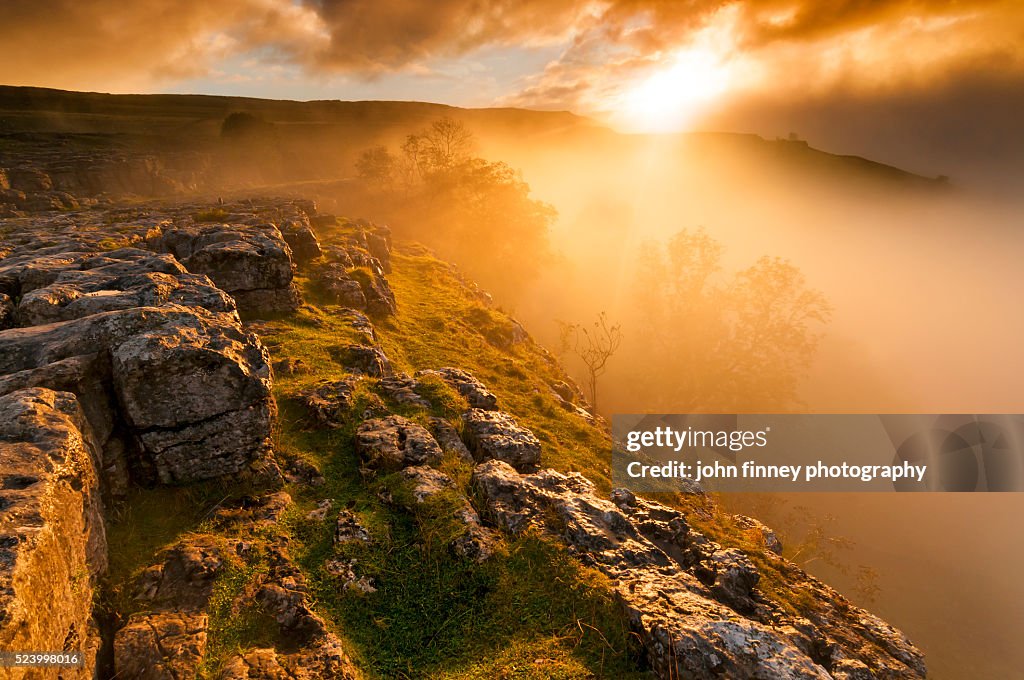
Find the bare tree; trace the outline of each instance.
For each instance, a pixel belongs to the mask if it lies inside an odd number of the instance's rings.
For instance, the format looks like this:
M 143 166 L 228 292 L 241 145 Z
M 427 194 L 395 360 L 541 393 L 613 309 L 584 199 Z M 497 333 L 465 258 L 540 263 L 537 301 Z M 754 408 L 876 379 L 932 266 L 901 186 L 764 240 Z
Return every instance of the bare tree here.
M 462 122 L 448 117 L 444 117 L 433 122 L 430 128 L 424 135 L 433 165 L 438 169 L 448 169 L 469 157 L 475 146 L 475 141 L 473 135 Z
M 583 361 L 587 369 L 587 386 L 589 391 L 592 412 L 597 413 L 597 387 L 598 379 L 606 370 L 608 362 L 621 345 L 622 339 L 621 326 L 617 324 L 609 325 L 606 313 L 602 311 L 591 327 L 580 324 L 561 323 L 561 339 L 563 348 L 570 350 Z

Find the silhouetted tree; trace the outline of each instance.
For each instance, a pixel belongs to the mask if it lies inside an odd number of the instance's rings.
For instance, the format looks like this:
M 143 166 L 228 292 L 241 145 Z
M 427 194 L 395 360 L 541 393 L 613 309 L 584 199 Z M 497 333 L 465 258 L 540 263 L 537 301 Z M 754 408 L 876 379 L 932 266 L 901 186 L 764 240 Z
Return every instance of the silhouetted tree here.
M 416 237 L 426 241 L 457 261 L 470 273 L 496 288 L 517 283 L 531 276 L 548 255 L 548 232 L 557 214 L 553 207 L 530 197 L 530 188 L 518 172 L 505 163 L 489 161 L 471 156 L 476 141 L 463 123 L 449 118 L 441 118 L 426 129 L 406 137 L 396 157 L 382 147 L 365 150 L 356 163 L 357 172 L 368 188 L 375 189 L 389 176 L 393 200 L 391 220 L 397 229 L 407 219 L 415 223 Z
M 363 152 L 356 162 L 356 169 L 360 179 L 379 189 L 386 189 L 391 187 L 395 179 L 397 163 L 395 158 L 386 147 L 381 145 L 370 148 Z
M 799 380 L 814 354 L 819 337 L 817 331 L 830 317 L 831 309 L 821 292 L 810 289 L 798 268 L 779 258 L 763 257 L 750 267 L 728 277 L 722 273 L 723 246 L 702 230 L 683 230 L 662 245 L 650 244 L 641 251 L 636 269 L 634 316 L 629 323 L 637 328 L 637 347 L 632 352 L 636 383 L 648 408 L 669 411 L 738 411 L 769 408 L 785 409 L 796 405 Z
M 222 122 L 220 132 L 221 137 L 227 139 L 242 139 L 273 132 L 273 125 L 256 115 L 246 112 L 231 112 Z
M 589 327 L 582 324 L 573 324 L 561 323 L 561 338 L 563 348 L 572 351 L 584 364 L 587 370 L 587 382 L 592 412 L 597 413 L 597 392 L 598 380 L 606 371 L 608 362 L 622 344 L 622 333 L 620 324 L 609 325 L 606 313 L 601 312 L 595 322 Z

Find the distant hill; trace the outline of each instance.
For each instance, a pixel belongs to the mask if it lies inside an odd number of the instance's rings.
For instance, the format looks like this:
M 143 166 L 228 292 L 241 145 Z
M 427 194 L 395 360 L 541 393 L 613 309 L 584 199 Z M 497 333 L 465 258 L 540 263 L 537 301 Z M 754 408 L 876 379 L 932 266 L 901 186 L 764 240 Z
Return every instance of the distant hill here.
M 28 87 L 0 86 L 0 145 L 26 137 L 60 135 L 62 140 L 91 145 L 113 142 L 165 148 L 201 150 L 218 139 L 222 120 L 232 112 L 246 111 L 272 124 L 278 141 L 289 154 L 305 156 L 319 178 L 347 173 L 356 154 L 373 144 L 395 144 L 437 118 L 448 116 L 463 120 L 478 137 L 484 150 L 519 167 L 529 164 L 534 154 L 556 154 L 563 161 L 567 154 L 600 152 L 610 160 L 652 143 L 689 155 L 696 154 L 712 168 L 723 159 L 739 159 L 759 167 L 793 170 L 820 178 L 857 179 L 899 186 L 933 187 L 945 184 L 945 178 L 931 179 L 860 157 L 836 155 L 810 147 L 806 141 L 764 139 L 756 135 L 728 133 L 689 133 L 659 136 L 618 133 L 586 117 L 562 111 L 540 111 L 511 108 L 462 108 L 426 102 L 386 101 L 300 101 L 189 94 L 103 94 Z

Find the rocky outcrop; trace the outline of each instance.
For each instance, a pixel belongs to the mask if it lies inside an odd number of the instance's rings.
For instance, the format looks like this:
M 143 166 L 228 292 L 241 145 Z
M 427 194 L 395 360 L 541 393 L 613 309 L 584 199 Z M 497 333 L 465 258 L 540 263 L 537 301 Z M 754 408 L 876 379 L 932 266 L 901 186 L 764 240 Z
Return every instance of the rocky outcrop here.
M 264 457 L 270 448 L 269 436 L 276 410 L 271 393 L 269 355 L 254 336 L 244 334 L 237 326 L 197 313 L 173 324 L 134 335 L 120 344 L 112 351 L 112 371 L 114 388 L 126 422 L 139 439 L 148 462 L 152 464 L 161 483 L 180 483 L 237 473 L 250 462 Z
M 116 633 L 114 640 L 114 676 L 160 680 L 187 680 L 198 677 L 199 665 L 206 651 L 209 620 L 206 611 L 217 578 L 228 567 L 229 559 L 225 545 L 210 537 L 198 536 L 171 547 L 162 554 L 159 562 L 145 570 L 136 581 L 135 599 L 147 605 L 147 610 L 133 615 Z
M 114 649 L 118 676 L 143 680 L 185 680 L 198 677 L 198 667 L 206 653 L 208 621 L 207 614 L 170 611 L 135 615 L 117 634 Z
M 541 443 L 528 428 L 520 426 L 512 416 L 500 411 L 490 411 L 474 408 L 463 414 L 464 431 L 463 435 L 466 445 L 479 463 L 494 459 L 506 462 L 518 470 L 525 471 L 535 468 L 541 462 Z
M 321 249 L 325 260 L 313 271 L 313 279 L 320 292 L 332 303 L 365 311 L 378 318 L 393 316 L 397 311 L 396 299 L 384 274 L 391 272 L 391 238 L 389 229 L 366 222 L 350 223 L 343 224 L 344 235 L 335 244 Z M 324 229 L 338 228 L 337 219 L 327 216 L 321 216 L 323 221 L 314 218 L 313 222 L 322 223 Z
M 182 265 L 172 257 L 134 248 L 122 248 L 106 253 L 29 253 L 0 261 L 0 277 L 18 280 L 21 297 L 15 311 L 17 325 L 30 326 L 80 318 L 103 312 L 170 303 L 201 307 L 216 312 L 234 312 L 235 302 L 206 277 L 188 273 Z
M 91 614 L 95 580 L 106 568 L 106 542 L 97 470 L 98 446 L 84 415 L 73 394 L 37 388 L 16 391 L 0 398 L 0 646 L 5 650 L 82 651 L 86 659 L 82 669 L 67 669 L 62 677 L 93 678 L 99 639 Z
M 282 234 L 273 224 L 241 225 L 219 224 L 197 224 L 166 229 L 157 240 L 158 248 L 174 255 L 190 272 L 207 275 L 222 289 L 234 297 L 240 311 L 248 313 L 283 312 L 295 311 L 301 303 L 301 298 L 292 283 L 293 271 L 292 253 Z
M 840 596 L 790 564 L 792 586 L 815 599 L 808 618 L 791 616 L 757 592 L 758 572 L 741 552 L 724 549 L 689 527 L 682 512 L 619 491 L 613 497 L 615 502 L 598 497 L 593 484 L 577 473 L 566 475 L 550 470 L 522 476 L 506 463 L 496 459 L 477 466 L 472 479 L 485 504 L 487 516 L 504 530 L 517 535 L 532 529 L 558 536 L 581 561 L 607 574 L 655 672 L 661 677 L 818 679 L 867 677 L 891 679 L 925 677 L 923 658 L 905 637 L 870 614 L 850 605 Z
M 394 375 L 382 377 L 378 383 L 379 389 L 392 401 L 405 406 L 415 406 L 423 408 L 430 408 L 430 402 L 416 391 L 419 386 L 418 381 L 403 372 Z
M 387 356 L 378 348 L 365 345 L 353 344 L 333 348 L 331 354 L 339 363 L 352 373 L 360 374 L 372 377 L 384 377 L 392 374 L 392 368 Z
M 306 409 L 314 426 L 324 428 L 340 427 L 350 412 L 353 406 L 354 393 L 360 379 L 355 376 L 346 376 L 340 380 L 319 384 L 299 394 L 297 398 Z
M 21 382 L 48 382 L 40 376 L 57 373 L 55 365 L 62 364 L 67 382 L 77 381 L 84 388 L 98 383 L 95 392 L 102 393 L 106 384 L 116 400 L 117 415 L 104 413 L 100 421 L 117 420 L 126 427 L 139 447 L 137 465 L 150 469 L 160 482 L 180 483 L 238 472 L 248 463 L 261 457 L 267 450 L 275 406 L 270 391 L 269 357 L 256 337 L 244 333 L 232 315 L 210 313 L 203 309 L 169 305 L 100 313 L 71 321 L 0 332 L 0 373 L 22 374 Z M 98 351 L 109 360 L 109 370 L 85 359 Z M 90 369 L 99 373 L 88 381 Z
M 360 424 L 356 432 L 355 447 L 365 467 L 371 470 L 397 471 L 410 466 L 433 465 L 440 463 L 442 456 L 442 450 L 427 430 L 401 416 L 392 415 L 385 418 L 367 420 Z

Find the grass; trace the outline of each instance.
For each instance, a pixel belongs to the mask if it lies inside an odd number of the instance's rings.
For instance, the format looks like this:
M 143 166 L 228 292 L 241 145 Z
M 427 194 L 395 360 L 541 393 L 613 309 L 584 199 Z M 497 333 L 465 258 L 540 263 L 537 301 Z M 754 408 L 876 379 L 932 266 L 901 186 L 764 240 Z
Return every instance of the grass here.
M 194 221 L 198 223 L 211 223 L 222 222 L 226 220 L 228 216 L 228 212 L 226 210 L 219 208 L 213 208 L 199 211 L 193 214 Z
M 393 254 L 393 272 L 388 278 L 398 301 L 398 315 L 392 319 L 376 325 L 384 351 L 398 368 L 411 372 L 420 369 L 454 366 L 467 370 L 483 382 L 498 398 L 499 407 L 515 416 L 520 423 L 532 430 L 542 443 L 542 464 L 561 470 L 582 472 L 604 492 L 611 489 L 609 465 L 610 441 L 603 431 L 559 407 L 550 386 L 565 378 L 559 366 L 551 363 L 531 340 L 509 346 L 511 323 L 504 315 L 483 305 L 448 266 L 416 248 L 404 248 Z

